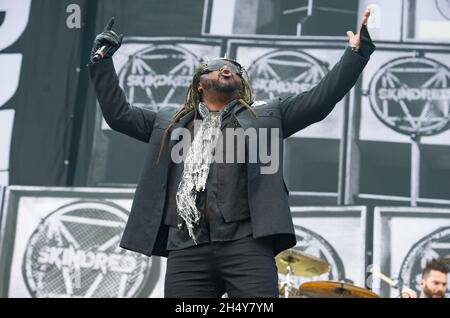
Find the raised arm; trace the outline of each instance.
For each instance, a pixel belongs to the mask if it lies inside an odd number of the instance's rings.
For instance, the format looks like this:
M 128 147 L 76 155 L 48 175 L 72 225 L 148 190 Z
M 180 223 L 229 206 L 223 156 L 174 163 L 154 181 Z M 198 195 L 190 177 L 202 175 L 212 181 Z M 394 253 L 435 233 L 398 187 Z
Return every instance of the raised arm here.
M 114 130 L 122 133 L 144 142 L 148 142 L 152 131 L 154 122 L 156 117 L 156 113 L 150 110 L 133 106 L 129 104 L 123 91 L 120 87 L 117 75 L 111 58 L 115 51 L 120 47 L 122 39 L 122 35 L 118 36 L 115 32 L 111 30 L 114 20 L 111 18 L 104 31 L 96 37 L 91 54 L 91 61 L 88 65 L 91 80 L 94 86 L 96 94 L 98 100 L 104 117 L 109 126 Z M 111 48 L 100 61 L 94 62 L 93 58 L 97 50 L 104 45 L 112 46 Z
M 370 11 L 366 10 L 361 21 L 359 31 L 356 35 L 349 31 L 347 33 L 349 40 L 349 46 L 345 51 L 340 60 L 315 87 L 308 91 L 281 100 L 280 105 L 283 123 L 283 136 L 286 138 L 311 124 L 322 120 L 331 112 L 334 107 L 348 92 L 355 84 L 368 61 L 370 56 L 375 49 L 366 26 Z

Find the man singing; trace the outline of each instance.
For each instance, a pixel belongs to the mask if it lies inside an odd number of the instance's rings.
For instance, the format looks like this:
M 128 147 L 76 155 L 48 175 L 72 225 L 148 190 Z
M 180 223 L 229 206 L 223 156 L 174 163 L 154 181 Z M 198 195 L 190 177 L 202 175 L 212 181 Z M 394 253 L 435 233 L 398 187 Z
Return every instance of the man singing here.
M 274 257 L 280 252 L 296 245 L 296 239 L 288 201 L 288 192 L 283 179 L 283 139 L 316 122 L 323 120 L 354 85 L 375 48 L 365 25 L 371 12 L 364 12 L 357 35 L 348 30 L 349 45 L 340 60 L 326 76 L 311 90 L 290 97 L 254 102 L 246 71 L 237 61 L 221 58 L 204 61 L 195 71 L 184 102 L 180 109 L 164 108 L 157 112 L 130 105 L 119 85 L 111 57 L 121 44 L 122 38 L 112 30 L 113 19 L 95 39 L 89 66 L 90 75 L 105 119 L 112 129 L 147 143 L 147 156 L 136 190 L 130 215 L 119 246 L 150 256 L 155 255 L 168 257 L 165 284 L 165 297 L 221 297 L 225 292 L 230 297 L 278 297 L 278 276 Z M 229 130 L 245 132 L 244 151 L 239 151 L 238 145 L 229 143 Z M 111 48 L 100 61 L 95 63 L 93 58 L 98 49 L 105 45 Z M 256 146 L 270 149 L 270 160 L 255 152 Z M 215 160 L 218 153 L 226 160 Z M 241 160 L 229 160 L 236 154 Z

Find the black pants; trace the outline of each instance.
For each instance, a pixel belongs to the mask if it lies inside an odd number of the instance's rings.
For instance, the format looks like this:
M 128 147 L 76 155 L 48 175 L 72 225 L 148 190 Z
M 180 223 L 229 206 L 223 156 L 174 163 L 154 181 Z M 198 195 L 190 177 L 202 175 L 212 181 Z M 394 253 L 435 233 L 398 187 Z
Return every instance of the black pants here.
M 202 297 L 219 298 L 226 292 L 230 298 L 253 297 L 269 297 L 274 298 L 278 297 L 278 276 L 272 246 L 265 239 L 254 239 L 250 237 L 234 241 L 213 243 L 196 246 L 181 250 L 171 251 L 168 256 L 165 283 L 165 297 L 172 298 L 189 298 Z

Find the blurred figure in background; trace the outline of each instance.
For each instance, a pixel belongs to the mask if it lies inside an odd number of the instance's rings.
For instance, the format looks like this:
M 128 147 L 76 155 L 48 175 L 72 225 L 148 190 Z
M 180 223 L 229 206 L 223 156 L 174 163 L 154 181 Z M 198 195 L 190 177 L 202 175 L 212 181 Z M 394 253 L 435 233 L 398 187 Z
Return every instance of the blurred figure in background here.
M 426 265 L 422 272 L 422 276 L 420 284 L 421 288 L 419 295 L 413 290 L 409 288 L 404 288 L 401 294 L 401 298 L 444 298 L 447 291 L 447 274 L 450 272 L 448 264 L 445 260 L 441 259 L 432 259 L 426 263 Z

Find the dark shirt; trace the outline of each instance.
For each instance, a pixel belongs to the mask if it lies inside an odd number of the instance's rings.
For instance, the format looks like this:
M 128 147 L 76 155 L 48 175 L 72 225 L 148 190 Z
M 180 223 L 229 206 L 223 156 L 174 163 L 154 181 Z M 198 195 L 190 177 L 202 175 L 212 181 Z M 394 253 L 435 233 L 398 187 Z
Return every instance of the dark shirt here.
M 247 185 L 247 171 L 246 163 L 240 163 L 235 161 L 231 163 L 211 163 L 205 190 L 197 193 L 196 205 L 200 213 L 200 222 L 194 226 L 194 233 L 198 245 L 212 242 L 227 241 L 235 240 L 252 235 L 252 229 L 248 204 Z M 190 238 L 184 222 L 177 214 L 176 205 L 176 195 L 184 167 L 184 162 L 178 163 L 171 162 L 165 211 L 166 215 L 165 224 L 170 226 L 168 237 L 167 250 L 175 250 L 187 248 L 195 245 L 194 240 Z M 238 123 L 232 111 L 238 101 L 234 101 L 227 105 L 222 116 L 222 124 L 221 129 L 225 140 L 225 128 L 238 128 Z M 237 209 L 228 214 L 241 216 L 232 221 L 226 220 L 223 213 L 223 209 Z M 226 139 L 223 143 L 223 157 L 225 162 L 226 154 L 225 149 Z M 208 216 L 205 215 L 205 202 L 207 196 Z M 187 125 L 191 133 L 193 139 L 193 125 Z M 229 199 L 235 200 L 235 204 L 229 205 Z M 235 158 L 237 152 L 235 143 Z

